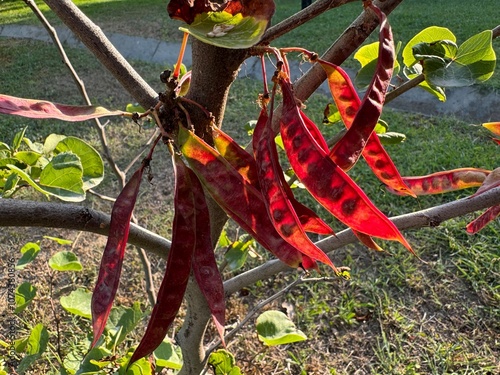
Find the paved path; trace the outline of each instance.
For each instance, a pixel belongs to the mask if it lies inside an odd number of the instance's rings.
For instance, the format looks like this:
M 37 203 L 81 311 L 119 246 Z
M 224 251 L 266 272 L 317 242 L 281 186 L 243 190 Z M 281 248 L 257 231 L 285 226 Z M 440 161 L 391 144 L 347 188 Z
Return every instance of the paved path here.
M 439 103 L 436 98 L 420 89 L 411 90 L 389 104 L 393 108 L 430 115 L 452 115 L 475 122 L 500 121 L 500 92 L 488 92 L 479 85 L 468 87 L 447 89 L 447 102 Z M 180 47 L 179 43 L 166 42 L 150 38 L 146 38 L 110 33 L 108 37 L 124 57 L 130 60 L 138 60 L 168 65 L 175 64 Z M 0 37 L 13 38 L 23 38 L 42 41 L 51 43 L 51 39 L 43 27 L 24 25 L 0 25 Z M 247 60 L 241 69 L 240 76 L 260 79 L 261 74 L 260 63 L 256 58 Z M 59 38 L 63 44 L 74 47 L 85 47 L 66 27 L 56 27 Z M 309 68 L 307 64 L 301 67 L 297 61 L 290 61 L 292 71 L 298 75 Z M 187 66 L 191 66 L 191 50 L 189 45 L 184 58 L 184 62 Z M 329 95 L 327 84 L 323 84 L 318 91 Z M 268 72 L 273 72 L 273 68 L 269 67 Z M 497 67 L 496 74 L 500 74 Z

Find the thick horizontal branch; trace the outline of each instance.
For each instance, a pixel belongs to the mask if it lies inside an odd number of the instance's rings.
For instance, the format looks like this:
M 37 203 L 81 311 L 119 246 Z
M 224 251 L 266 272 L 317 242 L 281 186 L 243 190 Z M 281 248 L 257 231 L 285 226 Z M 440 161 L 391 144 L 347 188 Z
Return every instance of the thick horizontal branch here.
M 400 230 L 409 229 L 411 228 L 416 229 L 424 227 L 434 227 L 447 220 L 500 204 L 500 186 L 473 198 L 469 197 L 445 204 L 427 209 L 395 217 L 391 219 Z M 232 294 L 261 280 L 267 279 L 280 272 L 289 271 L 294 270 L 278 260 L 274 260 L 227 280 L 224 284 L 226 295 Z M 332 258 L 334 250 L 355 242 L 358 240 L 349 228 L 339 233 L 334 237 L 332 236 L 315 243 Z
M 0 227 L 45 227 L 70 229 L 95 233 L 108 236 L 109 230 L 110 216 L 101 212 L 77 205 L 9 199 L 0 199 Z M 170 245 L 170 241 L 135 224 L 131 225 L 128 243 L 143 248 L 147 251 L 166 258 Z
M 99 27 L 95 24 L 69 0 L 43 0 L 51 9 L 113 75 L 121 85 L 145 108 L 155 106 L 157 94 L 148 84 L 133 68 L 111 43 Z

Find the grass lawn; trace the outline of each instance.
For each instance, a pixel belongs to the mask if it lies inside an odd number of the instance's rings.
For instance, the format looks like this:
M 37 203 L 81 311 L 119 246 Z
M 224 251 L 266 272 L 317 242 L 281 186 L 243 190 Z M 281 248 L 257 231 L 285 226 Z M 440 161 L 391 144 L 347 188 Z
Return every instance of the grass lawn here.
M 309 338 L 307 342 L 268 348 L 259 343 L 253 321 L 228 344 L 244 374 L 500 374 L 500 226 L 498 220 L 474 237 L 466 235 L 464 227 L 475 215 L 449 221 L 438 227 L 405 232 L 413 247 L 426 263 L 420 262 L 397 244 L 380 242 L 387 253 L 375 253 L 356 245 L 337 250 L 335 264 L 352 267 L 351 281 L 312 282 L 301 285 L 273 303 L 270 308 L 286 309 L 296 324 Z M 90 329 L 89 320 L 76 318 L 59 307 L 58 299 L 78 287 L 93 288 L 105 239 L 94 235 L 61 230 L 4 228 L 0 232 L 0 266 L 4 266 L 8 257 L 19 257 L 18 249 L 27 241 L 42 240 L 43 234 L 75 239 L 74 251 L 85 267 L 82 272 L 55 273 L 47 265 L 47 260 L 58 248 L 48 243 L 33 265 L 17 273 L 20 278 L 37 286 L 38 294 L 31 307 L 19 315 L 23 322 L 20 337 L 32 324 L 43 323 L 51 333 L 51 347 L 32 373 L 56 373 L 59 356 L 73 351 L 86 352 L 85 340 Z M 499 150 L 481 128 L 453 118 L 432 117 L 385 110 L 383 116 L 392 130 L 408 135 L 405 143 L 387 148 L 403 175 L 418 175 L 461 167 L 498 168 Z M 0 39 L 0 91 L 11 95 L 42 98 L 67 103 L 81 104 L 76 90 L 52 46 L 36 42 Z M 449 26 L 461 41 L 473 33 L 495 26 L 494 1 L 484 1 L 480 7 L 468 7 L 484 13 L 479 19 L 460 11 L 462 3 L 447 7 L 441 2 L 407 0 L 392 16 L 394 30 L 409 39 L 412 32 L 431 24 Z M 166 19 L 156 21 L 166 5 L 153 1 L 108 1 L 77 1 L 91 17 L 107 25 L 109 30 L 127 33 L 140 30 L 143 36 L 168 37 L 157 27 L 172 23 Z M 168 153 L 162 148 L 152 163 L 154 179 L 151 184 L 143 184 L 137 214 L 142 225 L 168 238 L 172 217 L 172 167 L 161 160 Z M 350 173 L 379 207 L 390 216 L 418 210 L 469 195 L 472 191 L 416 199 L 394 196 L 385 191 L 361 161 Z M 132 100 L 86 51 L 69 49 L 68 54 L 84 80 L 94 103 L 121 109 Z M 257 116 L 256 96 L 262 83 L 248 79 L 236 80 L 232 88 L 225 117 L 225 130 L 243 143 L 250 141 L 242 127 Z M 28 137 L 40 141 L 53 132 L 79 136 L 98 146 L 96 136 L 88 125 L 26 119 L 0 115 L 0 141 L 9 143 L 15 132 L 28 125 Z M 119 119 L 112 121 L 106 126 L 112 150 L 120 166 L 126 166 L 149 136 L 150 130 L 140 130 L 133 122 Z M 289 284 L 298 275 L 289 273 L 261 282 L 230 298 L 228 302 L 228 323 L 236 323 L 257 303 Z M 129 306 L 136 300 L 147 306 L 140 263 L 135 252 L 131 248 L 127 253 L 117 304 Z M 34 22 L 28 12 L 21 11 L 22 2 L 2 1 L 0 22 Z M 358 11 L 358 3 L 327 13 L 320 21 L 342 29 Z M 319 125 L 328 97 L 315 94 L 306 102 L 308 115 Z M 156 90 L 162 89 L 157 77 L 164 67 L 134 62 L 135 67 Z M 282 17 L 299 5 L 298 1 L 280 1 L 277 17 Z M 294 44 L 306 37 L 320 50 L 322 37 L 307 33 L 290 37 Z M 159 285 L 165 263 L 152 256 L 155 284 Z M 109 175 L 98 191 L 116 196 L 116 185 Z M 110 204 L 91 196 L 87 204 L 109 212 Z M 323 213 L 307 195 L 297 191 L 298 198 Z M 331 137 L 339 128 L 322 126 L 321 130 Z M 138 335 L 132 336 L 121 349 L 135 344 Z M 251 268 L 262 261 L 251 258 L 246 267 Z M 343 14 L 342 21 L 330 22 L 335 15 Z M 329 270 L 323 269 L 322 276 L 330 276 Z M 124 15 L 128 22 L 117 22 Z M 269 256 L 259 250 L 264 260 Z M 112 21 L 105 13 L 114 15 Z

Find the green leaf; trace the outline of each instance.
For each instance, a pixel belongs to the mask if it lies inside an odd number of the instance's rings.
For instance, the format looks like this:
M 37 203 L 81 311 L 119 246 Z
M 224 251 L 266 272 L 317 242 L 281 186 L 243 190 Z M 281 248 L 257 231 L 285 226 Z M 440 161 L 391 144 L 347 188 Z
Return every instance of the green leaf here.
M 16 288 L 15 295 L 15 303 L 16 305 L 14 313 L 19 313 L 23 311 L 32 301 L 36 297 L 37 288 L 28 282 L 24 282 Z
M 487 80 L 493 75 L 496 64 L 496 56 L 492 46 L 492 31 L 488 30 L 473 36 L 456 49 L 444 47 L 450 45 L 450 42 L 443 41 L 432 43 L 422 43 L 416 44 L 413 48 L 414 54 L 416 58 L 423 61 L 423 67 L 426 79 L 429 84 L 437 86 L 450 87 L 456 87 L 467 86 Z
M 325 108 L 324 113 L 324 117 L 322 123 L 325 125 L 331 125 L 336 123 L 342 120 L 340 113 L 335 103 L 329 103 Z
M 235 359 L 233 355 L 228 351 L 224 349 L 220 349 L 211 353 L 209 357 L 208 362 L 213 368 L 215 372 L 215 375 L 241 375 L 241 371 L 239 367 L 235 365 Z
M 223 230 L 219 238 L 218 245 L 220 247 L 226 247 L 230 246 L 232 242 L 230 238 L 228 236 L 226 231 L 224 230 Z
M 77 257 L 73 252 L 67 251 L 62 251 L 55 254 L 49 259 L 48 263 L 51 268 L 58 271 L 81 271 L 83 268 Z
M 20 177 L 36 190 L 41 193 L 47 196 L 51 194 L 50 193 L 40 187 L 26 172 L 12 164 L 8 164 L 7 167 L 12 170 L 16 172 Z
M 41 154 L 33 151 L 19 151 L 13 154 L 14 157 L 23 163 L 30 166 L 35 165 L 38 160 L 41 156 Z
M 253 243 L 253 239 L 244 242 L 240 241 L 236 241 L 232 243 L 231 247 L 229 249 L 225 254 L 225 258 L 228 263 L 229 269 L 233 271 L 242 268 L 247 258 L 250 247 Z
M 132 113 L 139 112 L 137 113 L 142 113 L 146 111 L 144 109 L 140 104 L 136 103 L 128 103 L 126 106 L 126 112 Z
M 432 43 L 437 41 L 448 40 L 452 42 L 456 42 L 456 38 L 454 34 L 448 29 L 442 27 L 432 26 L 423 30 L 413 37 L 407 44 L 404 48 L 402 54 L 404 64 L 408 67 L 411 67 L 419 61 L 417 60 L 413 54 L 413 46 L 419 43 L 423 42 Z
M 13 139 L 12 146 L 12 150 L 17 151 L 21 145 L 23 139 L 26 131 L 27 130 L 27 126 L 20 131 L 16 133 Z
M 268 23 L 268 19 L 261 19 L 251 16 L 244 17 L 241 13 L 232 14 L 223 10 L 222 12 L 211 12 L 198 14 L 195 18 L 193 23 L 179 28 L 181 31 L 189 33 L 196 38 L 208 44 L 226 48 L 239 49 L 248 48 L 256 44 L 261 38 L 266 29 Z
M 65 152 L 59 154 L 53 158 L 47 166 L 43 170 L 40 176 L 40 187 L 46 191 L 64 201 L 78 202 L 85 199 L 85 193 L 83 189 L 83 168 L 78 156 L 72 153 Z
M 73 242 L 74 241 L 55 237 L 50 236 L 43 236 L 44 240 L 45 239 L 51 240 L 56 242 L 60 245 L 64 245 L 63 246 L 67 245 L 71 245 Z
M 110 313 L 108 319 L 106 326 L 109 329 L 115 329 L 119 335 L 117 339 L 117 345 L 121 343 L 125 339 L 127 335 L 135 329 L 137 325 L 140 321 L 143 316 L 143 314 L 140 308 L 140 303 L 135 301 L 131 308 L 127 308 L 122 306 L 112 308 Z M 118 326 L 122 329 L 117 330 Z
M 79 288 L 71 292 L 68 296 L 64 296 L 60 298 L 61 305 L 64 309 L 72 314 L 89 319 L 91 319 L 91 298 L 92 294 L 84 289 Z
M 256 326 L 259 339 L 265 344 L 269 346 L 281 345 L 306 340 L 307 336 L 301 331 L 297 329 L 292 321 L 283 313 L 279 311 L 270 310 L 263 313 L 257 319 Z
M 182 368 L 183 362 L 178 356 L 174 346 L 170 341 L 164 340 L 156 350 L 153 353 L 155 360 L 157 366 L 175 369 L 175 370 L 179 370 Z
M 354 81 L 356 86 L 361 89 L 366 89 L 370 84 L 372 80 L 376 70 L 378 59 L 379 41 L 363 46 L 355 53 L 353 57 L 361 64 L 361 69 L 357 73 Z M 394 61 L 394 70 L 393 74 L 396 75 L 399 73 L 400 68 L 399 63 L 396 58 Z
M 35 326 L 32 330 L 27 343 L 26 350 L 27 355 L 23 358 L 18 366 L 17 371 L 18 374 L 24 374 L 34 362 L 40 358 L 47 348 L 49 337 L 47 330 L 41 323 Z
M 104 166 L 102 158 L 94 148 L 79 138 L 73 137 L 67 137 L 59 143 L 56 148 L 56 152 L 71 152 L 79 157 L 83 171 L 83 189 L 86 190 L 90 189 L 98 185 L 103 180 L 104 174 Z
M 401 143 L 405 141 L 406 139 L 406 135 L 401 133 L 393 132 L 387 132 L 383 134 L 379 134 L 378 136 L 380 140 L 383 145 L 392 145 Z
M 45 139 L 45 141 L 43 146 L 43 150 L 44 154 L 48 155 L 54 151 L 59 143 L 67 137 L 65 135 L 51 134 Z
M 444 88 L 439 87 L 437 86 L 431 85 L 426 81 L 424 81 L 417 86 L 423 89 L 431 94 L 435 96 L 442 102 L 446 102 L 446 96 Z M 411 80 L 411 79 L 415 78 L 423 72 L 422 66 L 420 64 L 416 64 L 409 68 L 405 67 L 403 70 L 406 77 Z
M 40 250 L 40 247 L 38 243 L 28 242 L 22 247 L 20 251 L 22 255 L 20 259 L 18 261 L 15 268 L 18 270 L 20 270 L 24 268 L 35 259 L 38 254 Z
M 378 135 L 383 134 L 387 132 L 388 126 L 387 122 L 381 119 L 379 119 L 374 129 L 374 130 Z

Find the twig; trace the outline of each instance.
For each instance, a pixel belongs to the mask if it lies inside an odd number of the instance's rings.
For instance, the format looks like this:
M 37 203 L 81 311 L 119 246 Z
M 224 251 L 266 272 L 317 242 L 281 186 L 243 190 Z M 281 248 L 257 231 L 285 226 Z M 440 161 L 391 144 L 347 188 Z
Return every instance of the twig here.
M 319 0 L 304 9 L 267 30 L 259 44 L 264 45 L 269 44 L 270 42 L 287 33 L 299 26 L 329 10 L 357 0 Z
M 51 9 L 70 29 L 76 35 L 107 69 L 135 99 L 143 108 L 149 108 L 154 106 L 157 102 L 157 93 L 133 68 L 110 42 L 100 28 L 96 25 L 82 12 L 78 8 L 71 0 L 43 0 Z
M 254 315 L 267 305 L 288 292 L 296 286 L 303 282 L 303 278 L 298 278 L 290 284 L 270 297 L 264 300 L 259 303 L 243 318 L 239 324 L 228 333 L 224 337 L 225 342 L 228 342 L 252 317 Z M 222 342 L 220 338 L 214 342 L 206 352 L 206 356 L 204 362 L 207 360 L 211 352 L 216 348 L 221 345 Z
M 87 105 L 92 105 L 89 97 L 86 91 L 84 82 L 80 78 L 71 63 L 58 37 L 57 32 L 50 24 L 33 0 L 24 0 L 27 5 L 31 8 L 48 32 L 59 52 L 62 58 L 64 63 L 67 67 L 84 100 Z M 106 135 L 105 128 L 98 119 L 94 119 L 94 127 L 97 131 L 103 153 L 117 178 L 121 189 L 125 186 L 125 174 L 118 166 L 112 157 Z M 146 282 L 147 293 L 152 306 L 154 306 L 155 298 L 154 288 L 152 282 L 152 277 L 150 263 L 143 249 L 138 248 L 138 254 L 144 269 Z M 114 201 L 114 199 L 92 191 L 90 192 L 100 197 L 101 199 Z M 137 224 L 137 219 L 133 222 Z
M 332 281 L 338 281 L 339 278 L 326 277 L 312 278 L 304 278 L 302 275 L 290 284 L 270 297 L 264 300 L 259 303 L 249 312 L 247 314 L 239 324 L 228 333 L 224 337 L 226 343 L 233 338 L 236 333 L 257 313 L 264 307 L 280 297 L 290 291 L 295 287 L 303 283 L 310 282 L 316 282 L 323 281 L 321 282 Z M 206 352 L 206 356 L 205 361 L 207 360 L 211 352 L 221 345 L 222 341 L 218 338 L 209 348 Z
M 385 100 L 386 105 L 388 103 L 409 90 L 417 86 L 421 83 L 425 81 L 425 77 L 423 73 L 422 73 L 412 79 L 397 87 L 396 89 L 391 91 L 387 93 Z
M 71 73 L 71 76 L 84 100 L 87 105 L 92 105 L 92 104 L 86 91 L 84 82 L 82 81 L 72 65 L 60 41 L 56 31 L 38 8 L 34 0 L 24 0 L 25 2 L 35 14 L 45 28 L 48 32 L 62 58 L 63 62 Z M 125 175 L 118 167 L 113 158 L 110 152 L 104 127 L 98 119 L 94 119 L 94 127 L 98 133 L 103 152 L 106 159 L 110 165 L 114 173 L 120 180 L 124 180 Z
M 447 220 L 490 207 L 494 205 L 500 204 L 500 186 L 478 196 L 465 198 L 434 207 L 391 218 L 395 225 L 401 230 L 413 228 L 414 229 L 438 225 Z M 258 281 L 266 279 L 280 272 L 295 270 L 276 260 L 271 260 L 260 266 L 236 276 L 224 282 L 224 286 L 226 295 L 230 295 L 243 288 L 252 285 Z M 350 229 L 346 229 L 332 236 L 315 243 L 332 258 L 334 250 L 338 249 L 351 243 L 357 242 L 357 239 Z

